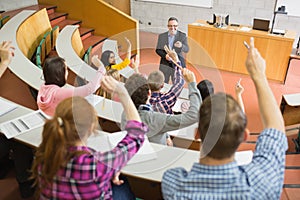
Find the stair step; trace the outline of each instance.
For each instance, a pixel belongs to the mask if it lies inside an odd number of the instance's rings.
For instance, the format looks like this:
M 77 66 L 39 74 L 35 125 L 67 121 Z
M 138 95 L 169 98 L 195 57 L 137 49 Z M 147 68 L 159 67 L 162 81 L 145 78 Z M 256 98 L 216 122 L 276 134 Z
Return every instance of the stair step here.
M 23 7 L 15 10 L 4 12 L 3 11 L 2 16 L 10 16 L 10 18 L 11 18 L 23 10 L 40 10 L 44 8 L 46 8 L 49 15 L 50 12 L 50 14 L 54 12 L 54 11 L 57 7 L 58 6 L 48 5 L 33 5 L 31 6 Z
M 49 21 L 50 19 L 51 26 L 53 26 L 53 24 L 57 24 L 62 21 L 67 19 L 68 13 L 61 13 L 55 12 L 48 15 L 49 17 Z
M 92 35 L 93 35 L 94 29 L 90 28 L 83 27 L 79 27 L 79 32 L 82 40 L 83 40 Z
M 52 20 L 58 19 L 56 18 L 67 17 L 68 13 L 64 13 L 54 12 L 55 13 L 48 14 L 50 22 Z
M 93 48 L 97 46 L 101 43 L 106 39 L 108 38 L 101 36 L 91 35 L 93 36 L 88 37 L 82 41 L 83 43 L 84 51 L 85 51 L 91 46 L 93 46 Z
M 81 21 L 79 20 L 74 20 L 66 19 L 60 22 L 55 24 L 50 24 L 53 26 L 51 27 L 59 26 L 59 30 L 61 30 L 67 25 L 80 25 L 81 23 Z

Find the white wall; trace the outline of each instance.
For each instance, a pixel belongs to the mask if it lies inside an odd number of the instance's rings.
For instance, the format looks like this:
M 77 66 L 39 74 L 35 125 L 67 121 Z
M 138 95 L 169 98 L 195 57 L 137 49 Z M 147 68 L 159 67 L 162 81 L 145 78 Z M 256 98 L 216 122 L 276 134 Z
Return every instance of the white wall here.
M 7 11 L 12 10 L 23 7 L 31 5 L 33 5 L 37 4 L 37 0 L 0 0 L 0 10 L 4 10 Z
M 251 25 L 254 17 L 258 18 L 269 19 L 272 23 L 274 9 L 276 0 L 264 0 L 266 1 L 258 0 L 213 0 L 213 9 L 185 6 L 173 5 L 145 2 L 137 0 L 131 0 L 131 10 L 132 16 L 140 21 L 140 28 L 145 31 L 150 32 L 159 33 L 167 30 L 166 26 L 167 20 L 170 16 L 174 16 L 178 18 L 180 27 L 179 28 L 185 32 L 187 32 L 187 24 L 191 23 L 197 20 L 197 19 L 212 20 L 212 13 L 222 13 L 230 15 L 230 23 L 236 23 L 246 25 Z M 300 17 L 296 17 L 284 15 L 277 15 L 274 28 L 283 29 L 287 29 L 296 31 L 297 35 L 294 45 L 295 48 L 300 32 Z M 151 22 L 151 25 L 147 24 Z

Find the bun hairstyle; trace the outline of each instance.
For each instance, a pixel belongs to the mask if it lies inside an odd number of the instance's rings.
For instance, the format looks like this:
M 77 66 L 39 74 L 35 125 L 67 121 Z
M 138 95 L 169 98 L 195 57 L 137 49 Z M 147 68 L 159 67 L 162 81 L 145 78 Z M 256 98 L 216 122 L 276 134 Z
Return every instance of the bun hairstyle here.
M 36 152 L 36 157 L 32 167 L 33 175 L 37 185 L 39 178 L 44 183 L 52 183 L 54 176 L 60 168 L 65 166 L 70 159 L 75 156 L 87 152 L 75 152 L 69 151 L 69 147 L 76 146 L 80 141 L 84 141 L 96 130 L 98 122 L 96 112 L 93 106 L 88 103 L 84 98 L 75 96 L 66 99 L 59 103 L 57 107 L 53 118 L 46 121 L 42 135 L 42 142 Z M 37 172 L 40 171 L 40 174 Z

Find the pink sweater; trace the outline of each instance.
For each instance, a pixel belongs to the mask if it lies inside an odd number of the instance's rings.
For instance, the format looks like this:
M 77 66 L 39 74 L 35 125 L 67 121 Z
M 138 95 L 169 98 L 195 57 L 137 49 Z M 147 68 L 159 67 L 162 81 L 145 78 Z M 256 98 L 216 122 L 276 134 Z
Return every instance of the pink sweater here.
M 102 78 L 104 73 L 102 69 L 98 70 L 94 79 L 84 86 L 67 88 L 62 88 L 58 86 L 53 84 L 51 85 L 42 85 L 38 93 L 37 102 L 37 104 L 40 110 L 41 110 L 45 113 L 50 116 L 53 116 L 57 105 L 63 100 L 69 97 L 76 96 L 80 96 L 84 97 L 89 95 L 95 92 L 100 86 L 100 82 Z

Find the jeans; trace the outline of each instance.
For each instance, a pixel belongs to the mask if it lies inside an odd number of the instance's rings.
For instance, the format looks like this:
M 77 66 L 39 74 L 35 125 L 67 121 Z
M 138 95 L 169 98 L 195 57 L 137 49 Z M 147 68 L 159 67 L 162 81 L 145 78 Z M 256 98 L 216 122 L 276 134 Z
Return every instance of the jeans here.
M 125 182 L 119 186 L 112 183 L 113 200 L 135 200 L 135 196 L 131 190 L 129 183 L 127 179 L 124 175 L 120 175 L 119 178 Z

